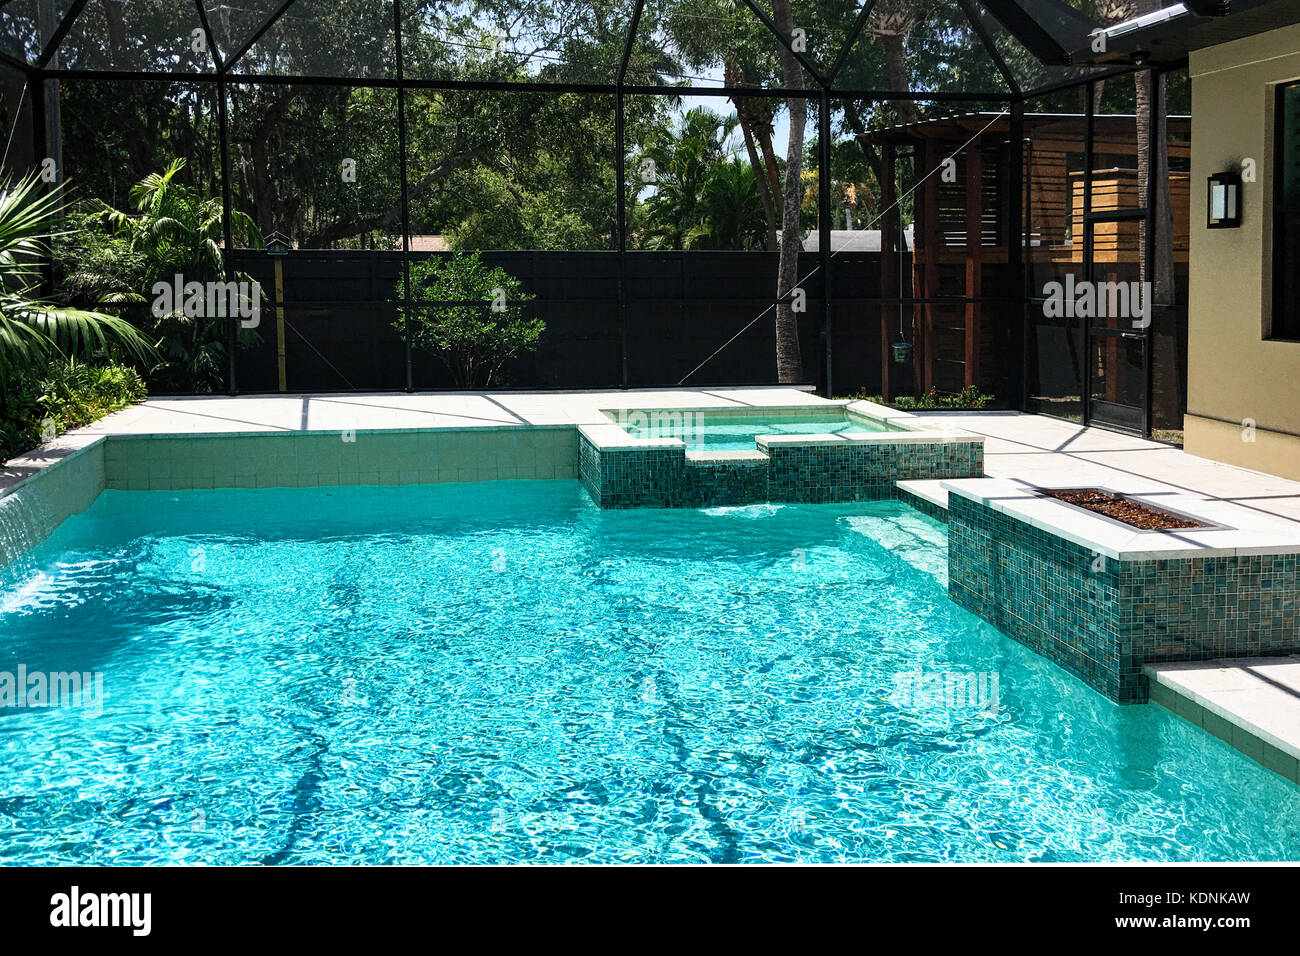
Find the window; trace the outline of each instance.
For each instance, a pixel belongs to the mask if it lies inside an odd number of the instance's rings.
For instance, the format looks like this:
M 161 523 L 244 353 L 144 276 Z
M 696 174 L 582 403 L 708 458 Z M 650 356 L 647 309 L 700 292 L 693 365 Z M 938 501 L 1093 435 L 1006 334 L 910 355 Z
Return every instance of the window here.
M 1275 135 L 1275 183 L 1273 260 L 1274 288 L 1272 338 L 1300 340 L 1300 82 L 1294 82 L 1277 88 Z

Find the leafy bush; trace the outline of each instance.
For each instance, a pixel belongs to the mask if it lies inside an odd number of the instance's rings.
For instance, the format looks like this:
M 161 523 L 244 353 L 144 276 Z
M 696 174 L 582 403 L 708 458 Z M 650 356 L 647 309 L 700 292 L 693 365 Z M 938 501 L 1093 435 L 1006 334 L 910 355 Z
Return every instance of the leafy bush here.
M 520 280 L 500 267 L 488 268 L 475 253 L 457 253 L 448 259 L 432 258 L 411 265 L 411 300 L 430 304 L 413 306 L 409 309 L 413 345 L 439 357 L 459 388 L 488 388 L 507 361 L 535 350 L 546 325 L 541 319 L 525 317 L 524 305 L 536 296 L 523 290 Z M 393 324 L 398 331 L 405 331 L 402 319 Z M 396 295 L 403 295 L 400 281 Z
M 0 464 L 40 444 L 43 440 L 42 435 L 44 412 L 40 399 L 42 393 L 38 376 L 30 369 L 11 377 L 0 394 Z
M 93 354 L 111 350 L 146 360 L 154 351 L 136 329 L 119 317 L 59 305 L 40 295 L 43 259 L 48 258 L 51 240 L 66 235 L 66 223 L 59 210 L 67 194 L 62 186 L 45 192 L 34 172 L 17 181 L 0 180 L 0 385 L 7 394 L 15 382 L 58 357 Z
M 996 400 L 993 396 L 983 393 L 976 386 L 967 386 L 955 394 L 942 394 L 932 387 L 920 396 L 899 396 L 887 403 L 880 395 L 867 395 L 865 389 L 851 397 L 858 400 L 865 400 L 901 410 L 914 411 L 946 410 L 953 411 L 983 410 Z
M 40 402 L 48 418 L 59 432 L 83 426 L 144 399 L 147 392 L 142 378 L 134 368 L 114 363 L 100 366 L 72 361 L 52 364 L 41 384 Z
M 147 373 L 150 388 L 156 392 L 213 392 L 225 386 L 228 363 L 228 324 L 225 318 L 187 316 L 181 309 L 156 317 L 148 307 L 156 282 L 170 283 L 178 273 L 187 281 L 211 281 L 225 279 L 221 202 L 181 183 L 186 160 L 174 159 L 162 173 L 150 174 L 130 189 L 132 212 L 117 210 L 97 199 L 82 204 L 72 219 L 76 231 L 57 249 L 64 290 L 79 300 L 107 307 L 122 306 L 157 346 Z M 231 216 L 236 244 L 260 248 L 261 236 L 251 217 L 235 209 Z M 257 333 L 240 325 L 237 332 L 236 346 L 247 349 L 261 341 Z M 243 272 L 234 278 L 252 282 Z
M 144 399 L 146 392 L 144 382 L 135 368 L 112 362 L 100 365 L 83 363 L 75 360 L 55 360 L 43 368 L 30 370 L 11 383 L 0 400 L 0 460 L 7 460 L 70 429 L 81 427 Z

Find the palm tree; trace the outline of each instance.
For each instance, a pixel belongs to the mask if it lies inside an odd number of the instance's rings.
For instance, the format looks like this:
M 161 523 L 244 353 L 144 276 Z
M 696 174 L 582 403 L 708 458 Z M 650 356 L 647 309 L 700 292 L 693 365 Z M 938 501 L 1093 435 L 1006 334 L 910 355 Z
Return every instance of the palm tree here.
M 171 282 L 178 273 L 188 281 L 204 282 L 225 279 L 221 200 L 201 197 L 179 180 L 186 160 L 173 160 L 162 173 L 152 173 L 132 187 L 129 195 L 133 211 L 116 210 L 100 200 L 90 201 L 79 216 L 80 234 L 62 253 L 68 290 L 95 302 L 126 305 L 146 302 L 146 294 L 157 282 Z M 161 361 L 149 373 L 150 383 L 168 392 L 216 389 L 222 384 L 226 359 L 226 319 L 187 316 L 179 309 L 167 315 L 147 317 L 148 328 L 161 353 Z M 236 210 L 231 215 L 235 240 L 253 249 L 262 246 L 260 233 L 249 215 Z M 255 332 L 240 328 L 240 338 L 245 342 L 257 340 Z
M 703 219 L 686 234 L 686 249 L 762 250 L 765 246 L 767 226 L 753 167 L 736 155 L 729 161 L 716 163 L 711 167 L 701 190 L 699 208 Z
M 154 350 L 137 329 L 122 318 L 86 310 L 61 306 L 40 295 L 45 262 L 50 258 L 50 240 L 68 233 L 61 228 L 64 221 L 60 211 L 67 198 L 63 186 L 42 193 L 40 179 L 32 173 L 17 181 L 0 184 L 0 384 L 7 385 L 16 376 L 36 370 L 55 357 L 83 356 L 119 347 L 136 358 L 147 359 Z
M 780 384 L 795 384 L 803 381 L 803 370 L 798 333 L 798 319 L 790 302 L 799 282 L 799 255 L 802 250 L 801 213 L 800 203 L 805 124 L 807 120 L 807 100 L 797 96 L 788 101 L 789 125 L 785 177 L 782 199 L 782 229 L 780 239 L 775 326 L 777 378 Z M 802 68 L 793 53 L 783 44 L 777 44 L 784 82 L 789 89 L 801 90 L 804 85 Z M 792 36 L 794 25 L 789 0 L 773 0 L 773 23 L 786 38 Z
M 918 0 L 879 0 L 873 5 L 868 24 L 868 31 L 880 42 L 891 91 L 899 93 L 909 93 L 911 89 L 905 44 L 905 39 L 920 18 L 928 15 L 929 4 Z M 901 125 L 913 125 L 919 120 L 915 103 L 909 99 L 898 99 L 894 103 Z
M 130 189 L 130 199 L 135 212 L 118 211 L 98 199 L 89 204 L 87 218 L 102 223 L 112 235 L 125 240 L 132 251 L 143 255 L 147 264 L 146 288 L 152 285 L 152 280 L 169 279 L 179 271 L 189 280 L 204 281 L 224 278 L 222 203 L 216 198 L 200 199 L 177 178 L 186 166 L 186 160 L 177 158 L 161 173 L 151 173 Z M 104 284 L 111 285 L 111 277 L 74 269 L 67 277 L 74 288 L 106 292 L 106 301 L 145 301 L 141 292 L 103 289 Z M 254 221 L 247 215 L 235 209 L 231 215 L 234 234 L 251 248 L 260 248 L 261 237 Z
M 677 128 L 667 132 L 644 150 L 639 160 L 655 164 L 654 193 L 646 202 L 647 233 L 643 245 L 647 248 L 684 248 L 688 246 L 690 233 L 704 221 L 708 212 L 703 207 L 705 192 L 712 170 L 726 160 L 726 144 L 736 126 L 736 118 L 722 116 L 704 107 L 690 109 L 682 118 Z

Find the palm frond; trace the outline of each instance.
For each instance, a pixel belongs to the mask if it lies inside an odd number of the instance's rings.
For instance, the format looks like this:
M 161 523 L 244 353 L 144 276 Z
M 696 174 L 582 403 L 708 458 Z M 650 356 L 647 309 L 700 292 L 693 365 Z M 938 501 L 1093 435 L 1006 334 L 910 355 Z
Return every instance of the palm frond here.
M 138 358 L 147 360 L 153 349 L 136 328 L 120 317 L 60 306 L 34 294 L 41 274 L 41 260 L 48 252 L 50 238 L 65 234 L 61 229 L 64 220 L 61 210 L 66 194 L 61 187 L 42 193 L 37 175 L 31 174 L 15 182 L 0 183 L 0 380 L 20 370 L 33 368 L 52 354 L 78 355 L 119 348 Z

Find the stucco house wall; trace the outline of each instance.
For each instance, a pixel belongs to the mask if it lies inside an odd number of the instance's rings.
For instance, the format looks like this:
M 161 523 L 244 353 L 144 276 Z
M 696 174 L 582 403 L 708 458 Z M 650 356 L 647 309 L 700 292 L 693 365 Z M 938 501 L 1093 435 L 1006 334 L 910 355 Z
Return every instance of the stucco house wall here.
M 1187 452 L 1300 480 L 1300 341 L 1269 341 L 1272 300 L 1271 260 L 1275 89 L 1279 83 L 1300 79 L 1300 26 L 1291 26 L 1191 53 L 1189 64 L 1192 87 L 1191 214 L 1188 353 L 1188 412 L 1184 423 Z M 1258 181 L 1243 184 L 1242 224 L 1238 229 L 1206 229 L 1206 178 L 1216 172 L 1241 168 L 1243 159 L 1254 159 Z

